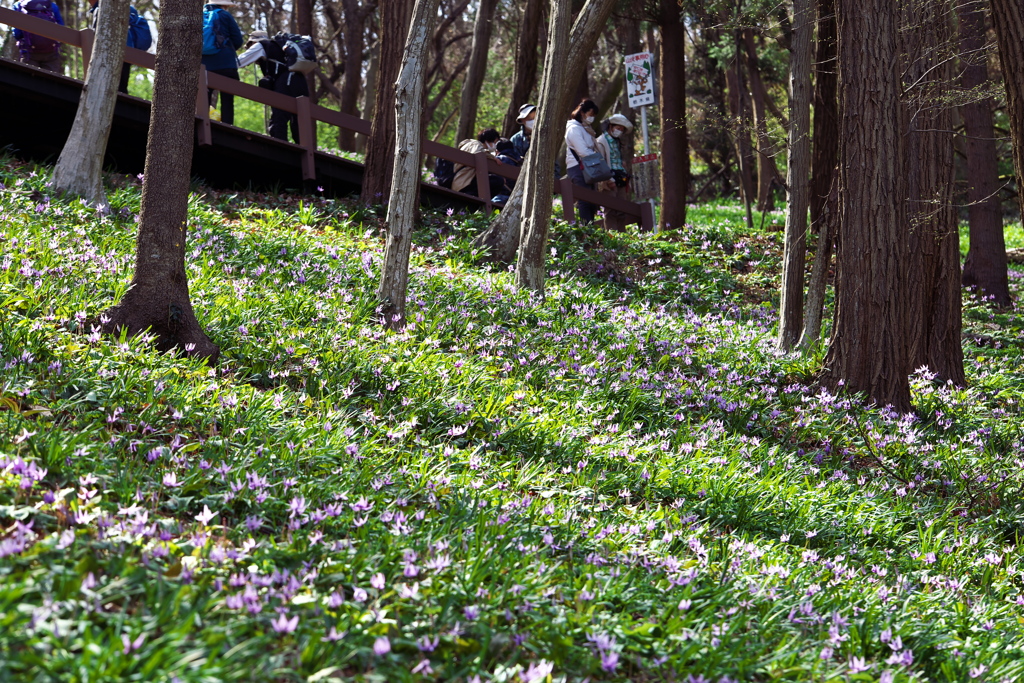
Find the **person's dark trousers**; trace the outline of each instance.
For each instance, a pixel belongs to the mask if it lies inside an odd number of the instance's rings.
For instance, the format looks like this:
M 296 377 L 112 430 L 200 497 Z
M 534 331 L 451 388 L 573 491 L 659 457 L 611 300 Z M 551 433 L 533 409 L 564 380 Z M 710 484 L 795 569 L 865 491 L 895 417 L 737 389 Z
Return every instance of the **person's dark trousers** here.
M 300 144 L 297 115 L 281 110 L 272 108 L 268 129 L 268 134 L 272 137 L 288 141 L 288 128 L 291 127 L 291 133 L 295 144 Z M 274 90 L 279 93 L 293 97 L 308 96 L 308 88 L 305 77 L 301 73 L 291 72 L 284 72 L 277 77 Z
M 121 74 L 117 91 L 128 95 L 128 89 L 130 78 L 131 65 L 127 62 L 124 62 L 122 68 Z
M 221 99 L 220 109 L 221 117 L 221 121 L 226 124 L 233 125 L 234 115 L 234 95 L 221 92 Z M 236 80 L 240 80 L 238 68 L 225 69 L 210 70 L 210 72 Z M 208 89 L 211 107 L 212 106 L 214 89 Z
M 579 222 L 590 223 L 594 222 L 597 211 L 597 205 L 583 201 L 576 201 L 576 208 Z M 585 182 L 579 165 L 568 168 L 567 174 L 574 185 L 585 187 L 589 189 L 594 189 L 594 186 Z M 563 212 L 566 207 L 563 206 Z
M 489 174 L 489 184 L 490 198 L 503 194 L 507 194 L 504 181 L 505 179 L 494 174 Z M 461 192 L 474 196 L 478 196 L 478 186 L 476 176 Z

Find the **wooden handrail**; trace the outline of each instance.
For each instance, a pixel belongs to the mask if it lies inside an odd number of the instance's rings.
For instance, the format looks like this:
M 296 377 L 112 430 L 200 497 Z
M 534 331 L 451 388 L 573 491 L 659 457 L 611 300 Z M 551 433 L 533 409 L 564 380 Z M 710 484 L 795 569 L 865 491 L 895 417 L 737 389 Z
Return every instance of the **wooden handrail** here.
M 371 125 L 370 121 L 312 104 L 308 97 L 296 98 L 213 73 L 202 67 L 196 99 L 197 141 L 200 145 L 212 145 L 212 131 L 206 92 L 209 88 L 298 115 L 302 160 L 303 179 L 315 179 L 315 155 L 317 151 L 315 131 L 317 121 L 365 135 L 370 135 Z M 478 180 L 478 195 L 487 209 L 491 208 L 487 173 L 514 180 L 520 176 L 520 168 L 500 163 L 488 154 L 473 154 L 429 140 L 423 140 L 422 154 L 451 160 L 455 164 L 474 167 Z M 627 214 L 647 229 L 653 228 L 653 210 L 649 203 L 636 203 L 573 184 L 566 177 L 556 184 L 556 193 L 562 194 L 566 218 L 572 222 L 575 214 L 570 207 L 576 198 Z M 76 30 L 0 6 L 0 23 L 83 49 L 83 60 L 87 67 L 93 42 L 93 31 L 89 29 Z M 155 55 L 133 48 L 126 48 L 124 61 L 148 69 L 155 69 Z

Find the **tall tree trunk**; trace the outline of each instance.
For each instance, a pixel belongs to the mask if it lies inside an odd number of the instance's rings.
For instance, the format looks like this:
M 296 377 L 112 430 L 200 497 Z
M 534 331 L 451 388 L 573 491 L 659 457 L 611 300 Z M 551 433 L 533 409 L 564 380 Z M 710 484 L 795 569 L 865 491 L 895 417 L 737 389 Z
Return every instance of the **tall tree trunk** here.
M 826 202 L 832 189 L 835 171 L 838 160 L 839 141 L 838 132 L 838 100 L 837 96 L 838 74 L 836 62 L 837 56 L 837 33 L 835 0 L 817 0 L 817 29 L 813 118 L 813 163 L 810 203 L 811 224 L 814 230 L 821 229 L 820 222 L 824 213 Z
M 389 194 L 394 162 L 395 134 L 393 111 L 395 104 L 395 83 L 401 66 L 406 38 L 409 32 L 414 0 L 385 0 L 379 7 L 380 19 L 379 42 L 380 57 L 378 80 L 373 111 L 371 130 L 367 145 L 361 203 L 368 205 L 380 205 Z
M 907 295 L 909 306 L 910 368 L 927 366 L 943 381 L 949 380 L 960 387 L 965 384 L 961 338 L 961 298 L 958 221 L 953 203 L 954 169 L 952 106 L 943 100 L 953 82 L 952 7 L 949 0 L 909 0 L 904 7 L 907 63 L 904 107 L 907 124 L 908 191 L 911 229 L 910 240 L 911 265 L 907 270 Z
M 342 29 L 342 40 L 345 65 L 339 105 L 339 112 L 359 117 L 359 93 L 362 83 L 362 58 L 364 47 L 365 24 L 367 15 L 373 11 L 374 5 L 362 3 L 358 0 L 340 0 L 344 13 L 344 23 Z M 339 127 L 338 140 L 339 148 L 346 151 L 354 151 L 356 147 L 356 135 L 353 131 Z
M 1007 110 L 1012 144 L 1018 204 L 1022 216 L 1024 216 L 1024 0 L 990 0 L 994 27 L 997 39 L 1000 58 L 1007 97 Z
M 751 97 L 753 106 L 754 124 L 757 143 L 756 163 L 758 188 L 757 193 L 757 210 L 762 211 L 771 211 L 775 207 L 771 191 L 777 172 L 773 159 L 774 149 L 768 132 L 766 106 L 767 92 L 760 75 L 753 29 L 748 28 L 743 31 L 743 37 L 747 58 L 747 66 Z
M 685 70 L 686 28 L 682 18 L 682 11 L 677 0 L 660 0 L 659 15 L 661 57 L 658 63 L 658 78 L 661 85 L 660 108 L 661 165 L 661 209 L 659 222 L 661 231 L 685 227 L 687 202 L 690 183 L 690 164 L 688 134 L 686 116 L 686 83 Z
M 404 57 L 396 87 L 396 102 L 395 109 L 396 135 L 395 160 L 386 223 L 387 240 L 378 297 L 381 301 L 385 327 L 393 329 L 404 328 L 410 250 L 418 197 L 421 142 L 421 127 L 420 114 L 422 107 L 426 56 L 433 20 L 437 13 L 439 0 L 417 0 L 404 52 Z
M 746 93 L 742 70 L 742 61 L 740 57 L 740 32 L 737 30 L 735 37 L 735 49 L 732 68 L 727 69 L 727 76 L 726 80 L 730 103 L 735 122 L 735 146 L 739 176 L 739 184 L 744 205 L 748 229 L 753 229 L 753 221 L 751 207 L 756 198 L 753 177 L 754 160 L 750 137 L 750 130 L 746 115 L 747 109 L 745 105 Z
M 315 26 L 313 19 L 313 0 L 294 0 L 295 24 L 297 33 L 301 35 L 308 35 L 316 42 Z M 303 75 L 307 82 L 307 86 L 312 102 L 316 104 L 316 84 L 314 72 Z
M 105 0 L 100 8 L 94 49 L 73 125 L 53 172 L 52 183 L 54 191 L 80 196 L 92 204 L 105 204 L 106 198 L 102 183 L 103 164 L 117 97 L 117 89 L 122 67 L 128 26 L 128 0 Z
M 834 245 L 838 231 L 838 216 L 840 209 L 838 179 L 837 177 L 820 213 L 818 236 L 812 268 L 808 284 L 804 313 L 803 328 L 798 346 L 802 351 L 806 352 L 816 347 L 820 339 L 827 286 Z
M 997 306 L 1003 307 L 1012 305 L 1008 282 L 1008 271 L 999 191 L 998 160 L 993 121 L 992 97 L 976 95 L 973 100 L 960 106 L 960 112 L 965 126 L 969 214 L 970 245 L 963 271 L 962 285 L 977 288 L 979 295 L 989 298 Z M 986 39 L 986 22 L 984 0 L 964 0 L 958 4 L 960 32 L 962 87 L 967 92 L 987 90 L 989 80 L 984 50 Z
M 377 81 L 379 73 L 380 57 L 380 43 L 379 38 L 370 52 L 363 90 L 363 95 L 361 109 L 363 116 L 372 116 L 377 88 Z M 356 151 L 365 153 L 368 138 L 364 136 L 357 136 L 356 141 Z
M 811 41 L 813 30 L 814 14 L 810 0 L 793 0 L 793 14 L 792 51 L 790 61 L 790 111 L 789 150 L 787 166 L 787 183 L 789 190 L 789 203 L 786 221 L 780 306 L 779 345 L 785 351 L 791 350 L 797 342 L 802 329 L 803 290 L 806 250 L 807 217 L 809 202 L 810 159 Z
M 132 335 L 148 332 L 156 336 L 156 345 L 159 350 L 182 349 L 187 354 L 216 360 L 219 351 L 202 330 L 191 305 L 185 263 L 190 172 L 194 139 L 194 119 L 202 36 L 202 0 L 164 0 L 161 6 L 160 33 L 157 47 L 153 93 L 134 273 L 131 284 L 123 299 L 106 313 L 104 330 L 116 334 L 123 330 Z
M 899 7 L 890 0 L 838 0 L 839 65 L 841 90 L 840 155 L 841 208 L 836 316 L 826 362 L 826 382 L 868 395 L 869 400 L 905 413 L 911 409 L 908 377 L 907 308 L 904 299 L 908 250 L 906 230 L 906 159 L 901 113 L 898 32 Z
M 469 64 L 461 92 L 460 111 L 456 140 L 460 141 L 474 136 L 479 99 L 487 68 L 487 58 L 492 30 L 492 18 L 498 0 L 481 0 L 474 24 L 474 31 Z
M 525 0 L 516 46 L 513 82 L 513 89 L 503 124 L 502 133 L 509 136 L 515 129 L 519 108 L 526 103 L 537 82 L 538 68 L 538 50 L 540 29 L 544 11 L 544 0 Z
M 559 100 L 552 114 L 564 117 L 578 78 L 588 60 L 614 6 L 616 0 L 588 0 L 572 26 L 569 39 L 568 56 L 561 64 L 565 66 L 558 69 L 561 86 Z M 476 246 L 489 249 L 489 260 L 507 263 L 515 256 L 520 245 L 521 219 L 530 215 L 524 205 L 526 182 L 518 182 L 509 199 L 499 215 L 493 219 L 488 229 L 473 241 Z M 554 163 L 553 159 L 551 164 L 546 167 L 524 165 L 520 178 L 548 174 Z M 550 204 L 551 198 L 550 194 L 539 199 Z M 556 135 L 556 143 L 565 139 Z M 531 169 L 539 169 L 535 174 Z M 538 118 L 543 114 L 539 111 Z
M 561 104 L 565 99 L 563 77 L 558 67 L 566 62 L 571 18 L 569 3 L 558 0 L 552 0 L 548 37 L 537 122 L 532 143 L 527 155 L 527 172 L 524 177 L 526 205 L 524 209 L 515 278 L 517 287 L 543 293 L 545 253 L 552 206 L 553 175 L 544 171 L 554 165 L 555 155 L 563 136 L 563 118 L 560 114 Z

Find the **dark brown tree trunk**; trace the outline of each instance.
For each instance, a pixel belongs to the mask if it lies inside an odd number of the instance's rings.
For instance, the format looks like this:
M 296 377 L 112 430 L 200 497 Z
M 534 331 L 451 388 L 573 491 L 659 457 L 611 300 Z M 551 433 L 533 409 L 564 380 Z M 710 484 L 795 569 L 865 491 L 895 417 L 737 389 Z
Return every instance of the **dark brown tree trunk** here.
M 345 16 L 340 27 L 341 31 L 340 41 L 342 44 L 345 67 L 340 95 L 339 112 L 355 116 L 359 115 L 359 97 L 362 80 L 361 66 L 364 47 L 365 22 L 369 13 L 373 11 L 375 4 L 362 3 L 358 0 L 340 0 Z M 354 151 L 356 147 L 356 137 L 354 132 L 340 127 L 338 135 L 339 148 L 346 151 Z
M 909 0 L 905 7 L 907 52 L 905 116 L 908 123 L 907 148 L 911 232 L 910 237 L 910 266 L 907 270 L 907 293 L 910 306 L 909 317 L 910 369 L 926 366 L 943 381 L 951 381 L 959 387 L 965 384 L 961 338 L 961 297 L 958 222 L 953 202 L 954 173 L 952 108 L 943 98 L 951 89 L 953 74 L 952 11 L 950 0 Z
M 686 225 L 686 212 L 690 181 L 690 164 L 688 134 L 686 116 L 686 83 L 685 70 L 686 28 L 682 19 L 682 12 L 677 0 L 660 0 L 659 15 L 661 58 L 658 63 L 658 81 L 661 85 L 659 104 L 660 113 L 661 173 L 661 208 L 659 226 L 661 230 L 679 229 Z
M 502 129 L 502 134 L 509 135 L 515 132 L 519 108 L 529 99 L 537 82 L 539 57 L 538 51 L 541 47 L 539 39 L 541 22 L 544 14 L 544 0 L 525 0 L 517 41 L 514 67 L 513 88 Z
M 492 30 L 492 20 L 497 0 L 481 0 L 474 24 L 474 31 L 470 58 L 461 93 L 459 122 L 455 140 L 460 141 L 474 136 L 479 100 L 487 68 L 487 60 Z
M 395 83 L 400 69 L 414 4 L 414 0 L 386 0 L 380 4 L 380 27 L 379 36 L 380 50 L 378 79 L 370 135 L 367 142 L 366 159 L 361 197 L 361 203 L 368 205 L 379 205 L 389 196 L 394 158 L 395 134 L 394 112 L 395 106 Z
M 998 160 L 993 119 L 993 105 L 991 97 L 985 95 L 976 97 L 959 107 L 965 130 L 969 213 L 970 245 L 963 271 L 962 285 L 977 288 L 977 293 L 1001 308 L 1012 305 L 1008 282 L 1008 273 L 1001 205 L 999 194 Z M 965 92 L 986 92 L 989 82 L 984 48 L 986 41 L 985 0 L 963 0 L 959 5 L 962 86 Z
M 834 0 L 817 0 L 816 4 L 818 13 L 815 64 L 815 76 L 813 118 L 813 151 L 810 211 L 812 229 L 819 230 L 827 199 L 832 188 L 834 174 L 838 160 L 839 141 L 838 132 L 838 100 L 837 96 L 838 74 L 836 63 L 837 47 L 836 9 Z
M 753 29 L 748 28 L 742 33 L 747 57 L 747 66 L 751 97 L 753 106 L 754 125 L 757 142 L 756 158 L 757 180 L 757 210 L 762 211 L 770 211 L 774 209 L 774 203 L 772 195 L 772 186 L 778 174 L 773 161 L 774 149 L 768 132 L 766 106 L 767 93 L 760 75 Z
M 295 19 L 296 29 L 298 34 L 311 36 L 315 43 L 317 37 L 314 30 L 313 11 L 313 0 L 294 0 Z M 313 103 L 316 103 L 316 85 L 314 73 L 305 74 L 309 93 Z
M 793 14 L 792 49 L 790 61 L 790 110 L 789 151 L 787 163 L 788 207 L 785 230 L 782 282 L 780 296 L 779 347 L 789 352 L 797 343 L 802 330 L 804 273 L 805 269 L 807 218 L 809 194 L 810 167 L 811 37 L 813 32 L 814 14 L 810 0 L 793 0 Z
M 123 299 L 106 313 L 104 331 L 116 334 L 123 330 L 132 335 L 148 332 L 155 335 L 158 350 L 181 349 L 187 354 L 216 360 L 219 351 L 202 330 L 191 305 L 185 263 L 190 172 L 194 139 L 194 121 L 202 36 L 202 0 L 164 0 L 161 6 L 160 37 L 158 44 L 134 275 L 130 286 Z
M 734 136 L 740 189 L 745 208 L 748 229 L 753 229 L 753 221 L 751 207 L 756 198 L 753 174 L 754 161 L 750 135 L 750 129 L 747 112 L 745 88 L 740 57 L 740 36 L 738 31 L 735 37 L 735 52 L 731 67 L 726 70 L 726 83 L 731 112 L 734 118 Z
M 378 38 L 371 50 L 363 89 L 361 110 L 363 117 L 372 116 L 372 113 L 376 95 L 380 61 L 380 42 Z M 361 135 L 356 138 L 356 151 L 365 152 L 367 146 L 368 136 Z M 380 11 L 370 16 L 371 21 Z
M 1018 205 L 1024 217 L 1024 0 L 991 0 L 992 17 L 997 40 L 1007 98 L 1007 110 L 1012 143 Z
M 839 67 L 841 88 L 840 155 L 841 207 L 836 316 L 826 361 L 825 380 L 831 385 L 866 394 L 873 403 L 903 412 L 911 409 L 908 375 L 907 313 L 904 276 L 908 265 L 906 218 L 906 165 L 900 101 L 901 81 L 898 38 L 900 9 L 890 0 L 838 0 Z

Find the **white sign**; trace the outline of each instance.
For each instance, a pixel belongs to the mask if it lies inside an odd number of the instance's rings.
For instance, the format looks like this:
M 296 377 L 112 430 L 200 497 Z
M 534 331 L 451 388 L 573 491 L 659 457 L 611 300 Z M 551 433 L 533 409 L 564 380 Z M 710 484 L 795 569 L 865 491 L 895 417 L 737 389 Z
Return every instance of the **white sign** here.
M 652 64 L 652 55 L 648 51 L 625 56 L 626 87 L 629 107 L 635 108 L 653 104 L 655 100 L 654 95 L 654 76 Z

